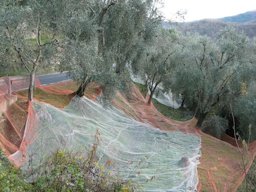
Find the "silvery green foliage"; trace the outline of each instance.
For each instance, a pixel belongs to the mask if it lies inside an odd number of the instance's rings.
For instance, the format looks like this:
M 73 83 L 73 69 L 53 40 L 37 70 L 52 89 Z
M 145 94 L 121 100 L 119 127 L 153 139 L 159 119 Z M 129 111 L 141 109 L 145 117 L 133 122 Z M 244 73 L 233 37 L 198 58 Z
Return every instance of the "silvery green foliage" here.
M 202 126 L 202 130 L 208 134 L 209 134 L 217 138 L 221 139 L 221 137 L 225 132 L 228 127 L 228 121 L 225 119 L 221 117 L 215 115 L 208 118 L 203 122 Z
M 105 58 L 104 56 L 98 52 L 98 32 L 97 13 L 95 12 L 97 5 L 96 1 L 80 0 L 82 1 L 67 1 L 65 5 L 63 21 L 60 28 L 61 32 L 64 36 L 63 39 L 60 69 L 69 71 L 71 76 L 80 86 L 76 93 L 81 96 L 82 96 L 85 89 L 88 84 L 93 81 L 101 84 L 102 85 L 106 84 L 113 86 L 116 84 L 108 82 L 114 81 L 113 75 L 114 71 L 112 66 L 114 61 L 108 57 L 108 53 L 105 54 Z
M 157 86 L 161 83 L 164 85 L 165 90 L 169 90 L 169 81 L 172 76 L 173 70 L 179 62 L 179 52 L 181 51 L 182 47 L 180 43 L 180 37 L 178 32 L 170 30 L 159 29 L 159 30 L 151 45 L 146 45 L 145 43 L 141 43 L 141 45 L 138 49 L 138 52 L 132 63 L 133 69 L 137 67 L 139 69 L 137 73 L 144 79 L 149 90 L 152 96 Z
M 145 37 L 144 35 L 149 21 L 149 15 L 153 13 L 152 6 L 153 1 L 133 0 L 115 0 L 104 1 L 74 0 L 69 3 L 67 0 L 64 11 L 64 21 L 62 23 L 61 30 L 65 37 L 63 49 L 65 49 L 61 66 L 61 70 L 69 70 L 72 76 L 80 85 L 83 89 L 86 87 L 87 81 L 95 81 L 101 84 L 103 88 L 104 96 L 114 94 L 115 88 L 120 88 L 127 91 L 127 83 L 130 78 L 125 66 L 132 58 L 139 40 Z M 72 52 L 78 52 L 74 57 L 78 58 L 81 56 L 84 62 L 81 66 L 81 62 L 70 62 L 74 65 L 70 65 L 67 61 L 72 59 Z M 93 54 L 89 53 L 93 49 Z M 150 16 L 152 20 L 154 16 Z M 83 53 L 83 51 L 87 51 L 87 53 Z M 75 51 L 79 49 L 82 51 Z M 86 59 L 84 58 L 86 54 Z
M 147 1 L 141 0 L 119 0 L 117 4 L 111 8 L 102 23 L 103 30 L 104 30 L 105 37 L 104 51 L 110 52 L 116 65 L 115 64 L 115 68 L 117 73 L 122 73 L 125 69 L 126 64 L 131 61 L 139 41 L 141 41 L 147 38 L 150 40 L 146 35 L 150 36 L 149 35 L 149 27 L 150 25 L 153 33 L 156 24 L 152 23 L 155 22 L 159 24 L 159 17 L 157 12 L 155 11 L 153 1 L 151 0 Z
M 103 62 L 101 57 L 98 57 L 96 46 L 92 42 L 89 44 L 82 42 L 69 41 L 65 46 L 63 54 L 65 54 L 61 63 L 62 67 L 66 67 L 69 71 L 72 78 L 76 80 L 78 83 L 82 83 L 88 79 L 101 74 L 101 70 L 100 69 L 102 65 Z
M 8 1 L 3 1 L 1 5 L 0 14 L 0 51 L 0 58 L 1 72 L 4 71 L 13 70 L 17 67 L 19 62 L 17 57 L 15 57 L 15 52 L 13 49 L 13 44 L 17 45 L 17 48 L 24 44 L 25 39 L 24 38 L 25 31 L 27 27 L 21 25 L 25 20 L 24 18 L 28 17 L 30 10 L 27 8 L 20 8 L 16 6 L 11 6 Z M 9 38 L 10 35 L 13 38 Z M 19 37 L 21 38 L 16 38 L 14 37 Z
M 247 55 L 248 47 L 248 39 L 242 34 L 237 32 L 229 28 L 224 30 L 223 30 L 217 39 L 211 39 L 207 37 L 196 35 L 188 36 L 183 53 L 183 64 L 176 70 L 173 86 L 173 90 L 183 94 L 186 100 L 186 104 L 192 109 L 196 110 L 196 116 L 202 121 L 211 110 L 219 105 L 221 101 L 225 100 L 228 96 L 233 99 L 237 96 L 237 90 L 239 90 L 239 81 L 241 84 L 241 79 L 249 63 Z
M 12 69 L 11 66 L 17 66 L 22 69 L 27 69 L 26 70 L 30 77 L 28 92 L 28 99 L 33 100 L 33 91 L 35 83 L 35 77 L 37 69 L 45 65 L 52 64 L 51 59 L 55 55 L 58 44 L 58 41 L 56 37 L 57 33 L 57 26 L 59 13 L 59 1 L 55 0 L 50 1 L 36 0 L 19 1 L 11 0 L 9 1 L 4 1 L 1 6 L 1 13 L 0 26 L 1 30 L 0 34 L 2 41 L 0 47 L 5 49 L 7 52 L 8 61 L 0 59 L 3 60 L 0 62 L 7 62 L 6 66 L 8 70 Z
M 56 40 L 55 36 L 56 30 L 56 20 L 57 10 L 56 1 L 37 1 L 33 0 L 19 1 L 2 1 L 0 13 L 1 14 L 0 25 L 1 30 L 0 35 L 1 41 L 0 45 L 1 53 L 6 53 L 2 56 L 0 56 L 1 64 L 5 66 L 8 71 L 17 69 L 18 71 L 25 70 L 30 74 L 35 69 L 37 65 L 43 66 L 45 64 L 49 65 L 52 56 L 56 53 Z
M 255 118 L 256 112 L 256 102 L 255 85 L 254 85 L 250 87 L 249 86 L 247 95 L 240 96 L 236 101 L 234 104 L 234 115 L 239 118 L 239 124 L 237 125 L 238 129 L 237 129 L 241 137 L 247 141 L 251 142 L 252 141 L 256 140 L 256 122 Z

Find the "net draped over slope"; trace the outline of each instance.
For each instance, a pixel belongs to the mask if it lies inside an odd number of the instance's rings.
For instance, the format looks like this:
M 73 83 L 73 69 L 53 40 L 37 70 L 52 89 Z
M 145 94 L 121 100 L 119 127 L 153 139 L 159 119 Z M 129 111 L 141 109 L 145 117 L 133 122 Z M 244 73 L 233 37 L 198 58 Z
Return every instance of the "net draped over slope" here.
M 68 149 L 74 151 L 90 150 L 95 140 L 95 135 L 98 131 L 100 135 L 100 142 L 98 147 L 97 156 L 99 159 L 99 163 L 104 164 L 108 161 L 112 161 L 111 170 L 124 179 L 131 180 L 140 185 L 144 191 L 181 191 L 195 191 L 198 183 L 197 168 L 199 161 L 199 157 L 201 142 L 199 137 L 191 134 L 185 134 L 181 132 L 165 132 L 154 128 L 150 125 L 133 120 L 120 111 L 113 107 L 104 108 L 101 104 L 90 100 L 85 98 L 74 98 L 68 106 L 63 110 L 54 107 L 48 104 L 34 102 L 33 104 L 38 120 L 38 126 L 36 130 L 36 137 L 29 147 L 27 152 L 30 159 L 28 162 L 32 162 L 34 166 L 38 166 L 46 158 L 59 149 Z M 28 169 L 28 163 L 23 166 L 23 170 Z
M 179 98 L 175 98 L 171 91 L 165 92 L 161 84 L 157 86 L 157 87 L 154 94 L 153 93 L 153 98 L 157 100 L 160 103 L 169 107 L 171 107 L 175 109 L 178 109 L 180 107 L 181 103 L 180 99 Z M 133 82 L 146 86 L 145 84 L 145 80 L 144 80 L 138 75 L 133 74 L 130 70 L 130 72 L 131 78 Z M 150 95 L 149 89 L 148 91 L 148 95 Z

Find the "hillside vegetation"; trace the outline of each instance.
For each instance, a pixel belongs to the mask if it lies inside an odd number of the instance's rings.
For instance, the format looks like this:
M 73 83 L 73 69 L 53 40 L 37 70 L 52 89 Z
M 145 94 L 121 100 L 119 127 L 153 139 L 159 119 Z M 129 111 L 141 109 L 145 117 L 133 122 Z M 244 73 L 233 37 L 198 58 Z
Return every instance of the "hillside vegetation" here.
M 30 107 L 36 99 L 62 108 L 68 104 L 72 96 L 83 97 L 88 90 L 95 94 L 89 98 L 98 99 L 106 106 L 113 104 L 137 120 L 150 122 L 154 126 L 166 131 L 177 130 L 202 136 L 202 157 L 199 169 L 200 182 L 199 189 L 211 191 L 221 191 L 236 190 L 244 177 L 246 170 L 254 158 L 254 146 L 256 138 L 256 36 L 256 23 L 253 19 L 253 12 L 220 20 L 205 20 L 187 23 L 173 23 L 163 26 L 162 16 L 158 10 L 154 0 L 55 0 L 49 1 L 41 0 L 1 0 L 0 5 L 0 74 L 26 74 L 28 78 L 28 90 L 19 93 L 19 99 L 27 100 Z M 28 144 L 22 138 L 25 119 L 25 113 L 31 115 L 31 111 L 21 109 L 16 111 L 20 106 L 11 107 L 2 117 L 5 121 L 1 122 L 2 129 L 0 142 L 5 144 L 3 148 L 9 144 L 10 151 L 5 155 L 13 154 Z M 67 71 L 74 82 L 67 91 L 64 84 L 35 87 L 38 73 L 52 71 Z M 159 87 L 163 93 L 170 93 L 181 101 L 180 108 L 186 109 L 171 110 L 155 102 L 158 112 L 154 105 L 154 98 Z M 132 84 L 131 76 L 137 76 L 146 85 L 142 88 L 144 96 Z M 6 93 L 9 86 L 15 86 L 5 78 L 0 86 L 1 92 Z M 158 111 L 177 119 L 189 119 L 193 115 L 193 119 L 184 122 L 180 122 L 167 118 Z M 15 111 L 17 116 L 16 120 L 22 117 L 22 122 L 17 123 L 19 129 L 15 128 L 16 124 L 9 121 L 15 118 Z M 233 146 L 219 139 L 226 138 Z M 75 164 L 76 171 L 81 168 Z M 234 138 L 240 138 L 238 143 Z M 244 148 L 237 148 L 237 144 Z M 7 98 L 4 94 L 1 99 Z
M 216 35 L 220 33 L 223 28 L 228 27 L 233 27 L 237 30 L 241 32 L 244 32 L 247 36 L 251 38 L 256 37 L 256 11 L 252 11 L 254 12 L 249 12 L 241 14 L 234 16 L 217 19 L 206 19 L 192 22 L 176 23 L 170 23 L 166 22 L 163 24 L 165 28 L 175 28 L 183 32 L 184 33 L 198 33 L 202 35 L 206 35 L 210 37 L 216 37 Z
M 248 12 L 240 14 L 233 16 L 226 17 L 219 19 L 224 22 L 235 23 L 255 23 L 256 21 L 256 11 L 252 11 Z

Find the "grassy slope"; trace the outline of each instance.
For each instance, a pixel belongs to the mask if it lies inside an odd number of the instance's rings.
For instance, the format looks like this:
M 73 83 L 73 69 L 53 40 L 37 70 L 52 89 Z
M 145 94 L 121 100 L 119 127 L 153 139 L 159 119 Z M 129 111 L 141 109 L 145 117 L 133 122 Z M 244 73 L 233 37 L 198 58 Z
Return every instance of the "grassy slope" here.
M 168 117 L 175 120 L 183 121 L 191 119 L 193 116 L 191 112 L 185 109 L 175 109 L 167 106 L 160 103 L 155 99 L 153 97 L 152 101 L 154 105 L 160 113 L 161 113 L 167 117 Z M 140 85 L 142 84 L 135 83 L 135 84 L 139 89 L 144 97 L 146 97 L 147 93 L 147 89 L 145 85 Z
M 189 111 L 185 109 L 175 109 L 167 106 L 160 103 L 155 99 L 152 99 L 154 105 L 160 113 L 161 113 L 167 117 L 168 117 L 175 120 L 184 121 L 191 119 L 193 116 L 192 112 Z

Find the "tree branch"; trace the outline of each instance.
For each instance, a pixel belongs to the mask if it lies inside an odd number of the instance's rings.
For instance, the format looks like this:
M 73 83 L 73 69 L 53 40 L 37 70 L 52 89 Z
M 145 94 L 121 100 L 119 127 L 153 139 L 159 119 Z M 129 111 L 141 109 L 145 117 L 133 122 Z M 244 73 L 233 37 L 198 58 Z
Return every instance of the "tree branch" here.
M 40 14 L 38 14 L 38 18 L 37 29 L 37 39 L 38 53 L 36 58 L 34 62 L 33 63 L 34 67 L 33 65 L 33 69 L 37 64 L 38 66 L 38 62 L 41 56 L 41 45 L 42 47 L 41 42 L 41 18 Z
M 21 63 L 30 74 L 31 70 L 32 69 L 28 69 L 30 68 L 26 65 L 26 63 L 23 58 L 23 57 L 19 48 L 17 48 L 17 47 L 13 42 L 13 38 L 11 36 L 10 31 L 8 26 L 6 26 L 6 31 L 7 29 L 6 34 L 6 36 L 9 38 L 12 43 L 12 45 L 14 49 L 17 54 L 19 59 L 21 62 Z
M 98 24 L 100 27 L 103 21 L 103 19 L 105 15 L 110 8 L 110 7 L 115 5 L 117 3 L 115 1 L 111 1 L 106 7 L 102 8 L 101 13 L 100 11 L 99 16 Z

